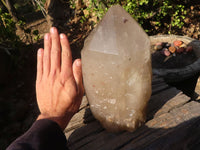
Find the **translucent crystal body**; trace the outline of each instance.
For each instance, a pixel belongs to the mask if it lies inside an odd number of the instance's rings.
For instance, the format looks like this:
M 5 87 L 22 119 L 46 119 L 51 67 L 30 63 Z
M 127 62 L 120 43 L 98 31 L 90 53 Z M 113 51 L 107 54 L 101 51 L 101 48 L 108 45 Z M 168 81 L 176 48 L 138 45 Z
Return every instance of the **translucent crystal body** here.
M 151 94 L 151 71 L 150 48 L 150 42 L 148 37 L 144 31 L 132 17 L 120 6 L 116 4 L 116 6 L 111 7 L 97 27 L 93 30 L 86 40 L 81 54 L 82 56 L 84 86 L 91 110 L 93 114 L 107 130 L 114 132 L 124 130 L 133 131 L 145 121 L 146 111 L 146 107 Z

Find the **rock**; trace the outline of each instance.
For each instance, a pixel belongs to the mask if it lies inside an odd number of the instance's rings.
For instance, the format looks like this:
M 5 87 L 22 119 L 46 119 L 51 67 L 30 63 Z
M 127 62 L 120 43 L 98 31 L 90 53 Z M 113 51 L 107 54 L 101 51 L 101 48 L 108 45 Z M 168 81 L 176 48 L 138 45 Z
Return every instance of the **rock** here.
M 183 53 L 185 50 L 185 48 L 183 47 L 181 47 L 177 49 L 177 53 Z
M 183 42 L 179 40 L 177 40 L 173 42 L 174 46 L 177 47 L 178 47 L 183 44 Z
M 186 52 L 190 52 L 194 49 L 193 48 L 192 46 L 188 46 L 186 49 Z
M 169 46 L 169 50 L 171 53 L 175 53 L 176 52 L 176 48 L 171 46 L 170 48 Z
M 155 45 L 154 48 L 156 50 L 161 50 L 163 48 L 162 45 Z
M 115 132 L 124 130 L 133 131 L 145 122 L 147 104 L 151 94 L 151 66 L 150 43 L 148 36 L 140 26 L 121 6 L 117 5 L 112 7 L 111 7 L 97 27 L 93 30 L 85 41 L 84 47 L 81 53 L 82 57 L 83 77 L 85 90 L 90 106 L 90 108 L 95 118 L 98 119 L 105 128 L 110 131 Z
M 163 54 L 166 56 L 170 56 L 170 54 L 171 54 L 167 48 L 166 47 L 163 51 Z

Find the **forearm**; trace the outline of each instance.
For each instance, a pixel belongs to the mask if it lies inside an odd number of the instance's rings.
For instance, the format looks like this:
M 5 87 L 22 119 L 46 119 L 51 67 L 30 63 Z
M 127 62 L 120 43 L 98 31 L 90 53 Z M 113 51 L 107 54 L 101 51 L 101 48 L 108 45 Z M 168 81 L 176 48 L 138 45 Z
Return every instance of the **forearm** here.
M 70 114 L 66 116 L 62 117 L 54 117 L 46 115 L 40 114 L 37 119 L 37 120 L 46 119 L 56 122 L 60 127 L 63 131 L 64 130 L 68 124 L 72 117 L 71 116 L 73 115 Z
M 67 148 L 67 141 L 65 136 L 58 124 L 53 121 L 46 119 L 43 119 L 36 121 L 28 131 L 23 135 L 15 140 L 7 149 L 8 150 L 28 150 L 32 149 L 37 150 L 46 150 L 44 149 L 53 150 L 57 149 L 62 150 L 66 150 Z

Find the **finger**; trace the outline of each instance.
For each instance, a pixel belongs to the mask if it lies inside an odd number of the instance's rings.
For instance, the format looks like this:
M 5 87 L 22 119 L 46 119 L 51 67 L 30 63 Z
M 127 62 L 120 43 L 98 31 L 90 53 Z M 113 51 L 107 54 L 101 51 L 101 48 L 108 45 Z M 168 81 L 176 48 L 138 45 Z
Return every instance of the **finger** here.
M 83 93 L 83 89 L 82 76 L 82 71 L 81 60 L 80 59 L 76 59 L 73 64 L 73 74 L 79 91 L 79 93 Z
M 61 65 L 61 73 L 67 75 L 65 74 L 71 75 L 72 73 L 72 56 L 70 47 L 69 42 L 66 35 L 64 34 L 60 34 L 60 38 L 62 50 L 62 54 Z
M 37 75 L 36 79 L 37 81 L 41 81 L 43 73 L 43 50 L 44 49 L 40 48 L 37 53 Z
M 51 61 L 50 59 L 51 67 L 50 69 L 52 70 L 50 72 L 54 74 L 56 70 L 60 70 L 60 51 L 61 53 L 60 46 L 60 40 L 58 32 L 56 28 L 54 27 L 53 26 L 50 30 L 51 38 L 52 42 L 51 53 Z
M 44 66 L 43 70 L 44 72 L 44 76 L 48 76 L 50 71 L 50 64 L 51 66 L 50 62 L 50 58 L 51 54 L 50 56 L 51 52 L 51 38 L 49 33 L 47 33 L 46 35 L 45 33 L 44 40 L 44 55 L 43 60 Z

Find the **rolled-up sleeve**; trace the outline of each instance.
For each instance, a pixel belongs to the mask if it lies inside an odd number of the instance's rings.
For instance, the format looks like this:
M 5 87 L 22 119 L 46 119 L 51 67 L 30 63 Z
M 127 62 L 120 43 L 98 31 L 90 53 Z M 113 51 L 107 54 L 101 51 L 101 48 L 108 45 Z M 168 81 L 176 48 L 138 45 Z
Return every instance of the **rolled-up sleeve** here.
M 8 150 L 67 150 L 67 141 L 65 136 L 63 132 L 57 123 L 53 121 L 47 119 L 44 119 L 36 121 L 28 131 L 20 137 L 15 140 L 7 149 Z

